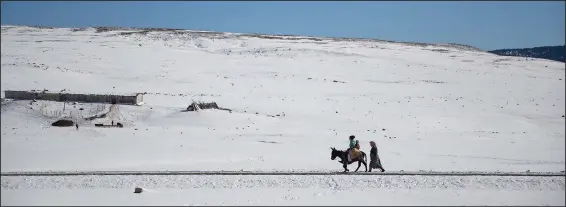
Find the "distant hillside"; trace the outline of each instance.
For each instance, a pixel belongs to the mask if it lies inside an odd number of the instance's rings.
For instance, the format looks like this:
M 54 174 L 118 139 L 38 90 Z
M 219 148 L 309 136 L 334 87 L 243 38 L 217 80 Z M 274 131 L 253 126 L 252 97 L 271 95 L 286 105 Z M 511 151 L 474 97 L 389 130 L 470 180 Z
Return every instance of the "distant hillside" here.
M 565 46 L 563 45 L 561 46 L 547 46 L 530 48 L 514 49 L 504 49 L 489 51 L 491 53 L 498 54 L 496 55 L 511 56 L 528 57 L 545 59 L 559 61 L 564 63 Z

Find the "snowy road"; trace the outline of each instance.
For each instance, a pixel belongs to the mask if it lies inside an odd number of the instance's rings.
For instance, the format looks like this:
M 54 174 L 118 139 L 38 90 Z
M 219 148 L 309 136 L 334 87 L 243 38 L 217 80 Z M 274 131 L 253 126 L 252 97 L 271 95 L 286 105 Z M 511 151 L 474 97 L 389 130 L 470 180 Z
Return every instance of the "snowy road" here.
M 445 172 L 435 171 L 401 171 L 373 172 L 364 172 L 360 171 L 356 173 L 352 171 L 347 173 L 332 171 L 56 171 L 34 172 L 2 172 L 0 176 L 67 176 L 90 175 L 342 175 L 346 174 L 351 175 L 387 175 L 410 176 L 526 176 L 559 177 L 565 177 L 565 172 L 502 172 L 458 171 L 449 171 Z
M 565 176 L 557 177 L 481 176 L 403 176 L 399 175 L 383 176 L 339 175 L 234 175 L 110 175 L 106 176 L 94 175 L 62 176 L 1 176 L 2 205 L 133 205 L 297 205 L 345 205 L 349 203 L 343 200 L 349 200 L 357 205 L 376 205 L 375 200 L 381 198 L 384 203 L 379 204 L 414 205 L 422 204 L 435 205 L 515 205 L 519 204 L 540 205 L 564 205 Z M 134 187 L 144 188 L 143 194 L 133 194 Z M 343 197 L 359 195 L 361 199 L 351 200 Z
M 452 188 L 456 189 L 467 188 L 477 188 L 529 190 L 540 189 L 564 190 L 565 177 L 538 177 L 470 176 L 372 176 L 350 175 L 232 175 L 116 175 L 110 176 L 86 175 L 84 176 L 2 176 L 2 189 L 41 188 L 129 188 L 136 186 L 150 188 L 308 188 L 316 186 L 326 188 L 340 189 L 363 188 L 401 188 L 405 189 L 420 188 Z

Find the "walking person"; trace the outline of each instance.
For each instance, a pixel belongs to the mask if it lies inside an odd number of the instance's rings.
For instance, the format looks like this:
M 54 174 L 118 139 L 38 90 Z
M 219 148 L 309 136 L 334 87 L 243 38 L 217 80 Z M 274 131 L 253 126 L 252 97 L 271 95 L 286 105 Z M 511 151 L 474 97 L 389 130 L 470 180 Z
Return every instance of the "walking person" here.
M 378 155 L 378 151 L 376 145 L 377 144 L 373 141 L 370 141 L 371 150 L 370 151 L 370 165 L 369 172 L 371 172 L 373 168 L 374 169 L 380 169 L 382 173 L 383 172 L 385 171 L 381 163 L 380 159 Z

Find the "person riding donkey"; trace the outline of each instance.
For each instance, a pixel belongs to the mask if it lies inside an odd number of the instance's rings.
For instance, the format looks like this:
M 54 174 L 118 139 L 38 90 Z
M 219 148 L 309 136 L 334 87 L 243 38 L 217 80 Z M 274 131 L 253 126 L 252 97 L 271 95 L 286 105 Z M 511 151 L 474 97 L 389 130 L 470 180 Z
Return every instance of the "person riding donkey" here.
M 354 135 L 351 135 L 349 138 L 349 147 L 346 151 L 347 155 L 347 161 L 345 162 L 350 163 L 353 157 L 354 158 L 355 158 L 361 155 L 361 151 L 359 149 L 359 142 L 356 140 Z M 339 161 L 342 162 L 343 164 L 343 161 Z

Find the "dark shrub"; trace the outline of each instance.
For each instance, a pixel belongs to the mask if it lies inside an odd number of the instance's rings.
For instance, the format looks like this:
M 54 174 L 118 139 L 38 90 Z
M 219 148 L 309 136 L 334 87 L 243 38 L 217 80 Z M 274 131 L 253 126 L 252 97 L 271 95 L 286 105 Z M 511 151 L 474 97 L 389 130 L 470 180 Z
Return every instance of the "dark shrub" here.
M 75 125 L 73 121 L 69 120 L 59 120 L 57 121 L 53 123 L 52 122 L 52 126 L 64 127 L 68 127 L 73 126 Z

